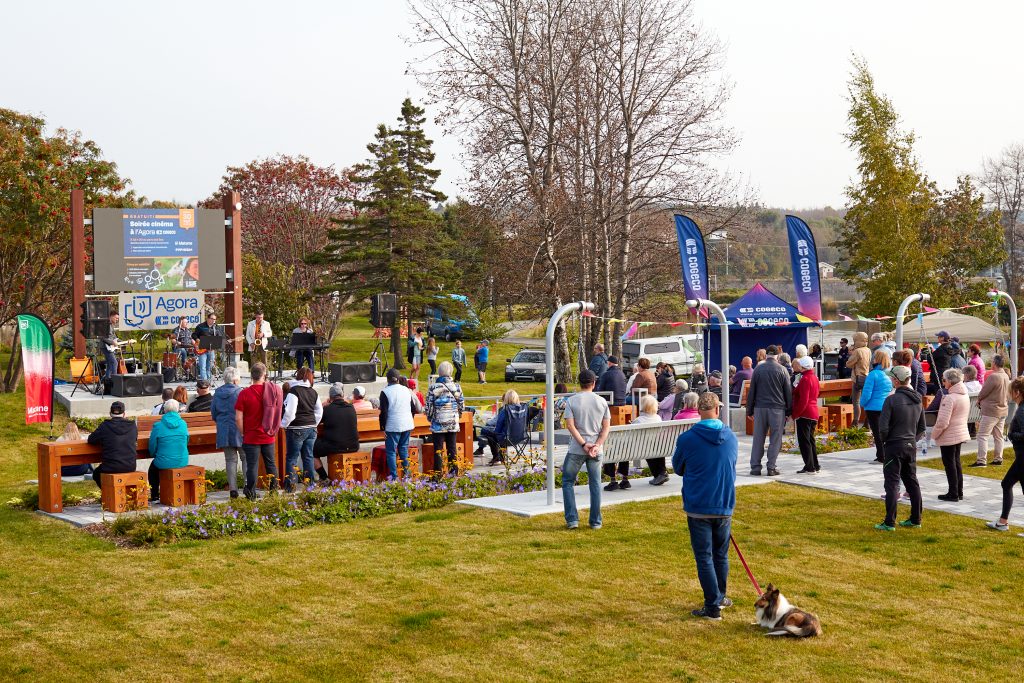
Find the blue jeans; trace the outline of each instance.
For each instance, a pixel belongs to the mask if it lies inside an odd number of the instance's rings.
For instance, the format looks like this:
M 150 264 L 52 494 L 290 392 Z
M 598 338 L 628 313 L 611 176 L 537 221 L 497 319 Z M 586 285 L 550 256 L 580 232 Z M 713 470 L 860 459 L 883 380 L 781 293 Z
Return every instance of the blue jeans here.
M 210 370 L 213 363 L 213 356 L 214 352 L 211 350 L 203 354 L 197 356 L 198 376 L 199 379 L 210 380 Z
M 314 355 L 312 349 L 306 349 L 304 350 L 297 350 L 295 355 L 296 363 L 296 369 L 302 368 L 304 364 L 312 370 L 314 367 Z
M 188 347 L 180 347 L 177 351 L 179 358 L 179 367 L 183 367 L 187 359 L 188 355 Z
M 314 478 L 314 466 L 313 451 L 317 433 L 316 427 L 297 429 L 286 429 L 286 441 L 287 445 L 286 458 L 286 478 L 290 489 L 296 482 L 296 466 L 301 455 L 303 479 L 312 482 Z
M 404 471 L 408 477 L 409 470 L 408 451 L 409 442 L 411 431 L 405 431 L 403 432 L 385 432 L 385 443 L 388 474 L 391 479 L 397 478 L 397 458 L 400 457 L 402 461 Z
M 245 475 L 245 493 L 247 497 L 254 498 L 256 488 L 258 484 L 258 467 L 260 459 L 262 459 L 268 480 L 267 485 L 268 490 L 274 490 L 278 488 L 279 475 L 277 468 L 275 454 L 275 444 L 243 444 L 243 451 L 245 455 L 244 471 Z
M 698 578 L 704 594 L 704 606 L 711 614 L 719 614 L 719 604 L 726 595 L 727 582 L 729 566 L 728 557 L 729 542 L 731 531 L 731 518 L 698 518 L 687 516 L 690 539 L 696 563 Z
M 580 469 L 585 465 L 587 470 L 590 498 L 589 525 L 593 527 L 602 525 L 602 519 L 600 510 L 601 498 L 601 475 L 600 458 L 591 458 L 584 454 L 568 453 L 562 465 L 563 476 L 562 485 L 566 525 L 573 525 L 578 524 L 579 518 L 576 505 L 574 488 Z
M 110 351 L 104 346 L 103 351 L 105 362 L 104 380 L 112 378 L 114 374 L 116 374 L 118 367 L 118 362 L 114 353 Z

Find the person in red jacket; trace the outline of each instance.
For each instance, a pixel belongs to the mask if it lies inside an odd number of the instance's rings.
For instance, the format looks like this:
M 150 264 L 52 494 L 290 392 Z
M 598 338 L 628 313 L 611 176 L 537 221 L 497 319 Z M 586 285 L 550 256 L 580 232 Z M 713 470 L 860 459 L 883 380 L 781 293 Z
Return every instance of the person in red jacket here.
M 792 416 L 795 422 L 797 438 L 804 467 L 796 473 L 815 473 L 820 470 L 816 447 L 815 432 L 819 416 L 818 400 L 819 394 L 819 382 L 813 367 L 813 360 L 806 355 L 793 362 L 793 370 L 797 377 L 793 393 L 793 401 Z

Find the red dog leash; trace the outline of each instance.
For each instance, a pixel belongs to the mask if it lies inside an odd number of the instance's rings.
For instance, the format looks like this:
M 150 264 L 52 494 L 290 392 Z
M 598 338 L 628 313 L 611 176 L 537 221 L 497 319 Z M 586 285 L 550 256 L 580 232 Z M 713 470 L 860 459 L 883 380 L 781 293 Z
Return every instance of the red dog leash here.
M 730 535 L 730 539 L 735 550 L 745 570 L 757 593 L 758 597 L 762 596 L 763 592 L 758 584 L 747 563 L 736 543 L 734 536 Z

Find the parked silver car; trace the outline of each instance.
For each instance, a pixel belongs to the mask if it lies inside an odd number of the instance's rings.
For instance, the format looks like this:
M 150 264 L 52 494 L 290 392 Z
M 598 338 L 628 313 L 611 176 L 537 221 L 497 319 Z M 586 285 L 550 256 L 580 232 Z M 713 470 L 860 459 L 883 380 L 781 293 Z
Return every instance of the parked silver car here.
M 546 351 L 542 349 L 532 348 L 528 349 L 522 349 L 511 359 L 507 359 L 507 364 L 505 370 L 505 382 L 522 381 L 545 381 L 546 377 L 545 369 Z

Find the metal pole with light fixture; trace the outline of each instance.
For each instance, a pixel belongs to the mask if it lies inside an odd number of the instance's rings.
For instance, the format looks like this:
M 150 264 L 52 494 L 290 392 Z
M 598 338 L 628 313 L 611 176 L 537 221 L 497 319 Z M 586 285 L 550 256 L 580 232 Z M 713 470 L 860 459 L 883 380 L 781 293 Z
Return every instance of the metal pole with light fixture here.
M 917 293 L 909 296 L 904 299 L 899 306 L 896 318 L 895 341 L 896 349 L 899 350 L 903 348 L 903 331 L 904 325 L 903 320 L 907 309 L 911 303 L 918 301 L 923 302 L 931 300 L 930 294 L 922 293 Z
M 545 338 L 545 381 L 546 387 L 545 398 L 544 431 L 546 451 L 547 505 L 554 506 L 555 475 L 554 470 L 554 355 L 554 337 L 559 321 L 568 313 L 592 311 L 595 307 L 594 303 L 578 301 L 563 305 L 550 318 L 547 327 Z
M 728 321 L 725 316 L 723 309 L 713 301 L 705 299 L 692 299 L 685 302 L 686 306 L 692 309 L 708 308 L 718 317 L 721 334 L 721 353 L 723 373 L 723 387 L 722 391 L 724 408 L 721 412 L 720 418 L 726 428 L 730 427 L 730 398 L 728 389 L 729 343 Z

